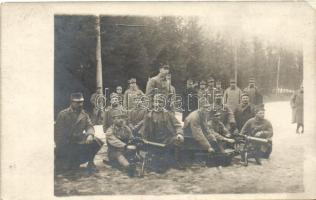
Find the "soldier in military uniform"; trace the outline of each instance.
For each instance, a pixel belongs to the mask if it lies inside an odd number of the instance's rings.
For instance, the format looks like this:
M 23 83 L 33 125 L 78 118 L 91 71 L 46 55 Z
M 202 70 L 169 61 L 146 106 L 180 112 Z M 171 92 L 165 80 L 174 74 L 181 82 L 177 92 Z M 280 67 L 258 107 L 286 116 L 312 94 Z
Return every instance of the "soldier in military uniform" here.
M 146 90 L 146 95 L 150 98 L 151 106 L 153 105 L 153 100 L 154 96 L 158 94 L 163 95 L 166 100 L 167 100 L 169 95 L 171 92 L 171 88 L 169 83 L 167 79 L 167 75 L 169 74 L 170 69 L 169 65 L 163 64 L 159 66 L 159 74 L 156 76 L 149 79 L 147 83 Z
M 129 145 L 129 142 L 133 139 L 133 135 L 131 130 L 130 129 L 126 124 L 126 120 L 127 116 L 125 111 L 119 110 L 114 110 L 112 114 L 113 120 L 113 124 L 107 129 L 106 134 L 106 138 L 108 149 L 107 153 L 109 161 L 119 165 L 122 169 L 127 171 L 129 176 L 133 176 L 135 171 L 135 166 L 129 162 L 128 158 L 136 149 L 137 148 L 133 145 Z
M 183 102 L 183 106 L 182 121 L 184 121 L 187 116 L 193 111 L 197 109 L 198 109 L 198 100 L 197 93 L 194 87 L 193 81 L 190 79 L 186 81 L 188 82 L 187 83 L 185 92 L 183 94 L 183 98 L 182 96 Z
M 105 133 L 109 127 L 113 124 L 113 118 L 112 114 L 114 111 L 115 110 L 125 110 L 125 109 L 119 102 L 119 97 L 116 93 L 112 93 L 110 97 L 110 103 L 111 105 L 107 107 L 104 113 L 103 128 L 103 132 Z
M 103 144 L 101 140 L 94 136 L 94 128 L 89 116 L 83 109 L 83 105 L 84 99 L 82 93 L 72 93 L 71 96 L 71 103 L 70 107 L 61 111 L 58 115 L 55 125 L 55 129 L 54 136 L 56 148 L 55 155 L 55 168 L 58 170 L 66 170 L 79 168 L 80 164 L 88 162 L 87 168 L 92 170 L 97 171 L 96 167 L 94 163 L 94 158 L 97 153 L 100 149 Z
M 235 125 L 236 123 L 235 118 L 233 112 L 228 106 L 223 103 L 223 98 L 221 94 L 220 93 L 216 93 L 215 95 L 214 102 L 211 109 L 210 115 L 210 119 L 212 119 L 215 113 L 217 113 L 217 112 L 221 114 L 220 119 L 220 120 L 231 133 L 235 130 Z
M 178 168 L 182 168 L 178 161 L 179 161 L 178 147 L 182 144 L 184 140 L 183 135 L 182 126 L 180 122 L 176 118 L 174 114 L 164 108 L 165 105 L 164 98 L 159 98 L 160 94 L 154 97 L 154 102 L 153 109 L 145 115 L 143 127 L 141 131 L 142 137 L 147 140 L 153 142 L 167 145 L 171 151 L 165 151 L 164 154 L 160 155 L 163 158 L 160 163 L 157 164 L 159 165 L 158 169 L 162 171 L 167 170 L 170 165 Z
M 240 133 L 240 134 L 250 136 L 267 139 L 271 140 L 273 135 L 273 131 L 272 124 L 268 120 L 264 118 L 265 112 L 265 110 L 263 106 L 257 106 L 255 110 L 256 115 L 245 123 Z M 259 144 L 255 143 L 253 144 L 256 150 L 255 157 L 257 163 L 261 165 L 260 159 L 261 157 L 268 158 L 272 150 L 272 145 L 270 144 Z
M 200 87 L 197 93 L 198 97 L 198 102 L 199 108 L 204 106 L 204 104 L 208 104 L 209 94 L 206 86 L 206 82 L 205 81 L 201 81 L 200 83 Z
M 193 137 L 194 139 L 203 150 L 206 150 L 211 153 L 212 152 L 218 152 L 225 153 L 223 148 L 220 144 L 217 139 L 221 140 L 225 140 L 225 138 L 215 133 L 213 129 L 210 129 L 209 125 L 208 124 L 208 118 L 211 108 L 211 104 L 205 104 L 200 108 L 190 113 L 188 117 L 185 119 L 183 128 L 184 132 L 184 135 L 189 137 Z M 231 143 L 231 140 L 227 140 L 230 141 Z
M 235 79 L 231 79 L 230 82 L 230 87 L 227 88 L 224 93 L 224 104 L 228 105 L 233 112 L 234 112 L 237 107 L 240 103 L 240 100 L 242 92 L 236 84 L 236 80 Z
M 213 102 L 214 95 L 215 91 L 215 87 L 214 80 L 211 76 L 208 80 L 208 89 L 207 87 L 208 93 L 208 101 L 211 105 Z
M 123 90 L 122 86 L 117 86 L 116 89 L 116 93 L 118 96 L 120 105 L 124 105 L 123 104 L 124 97 Z
M 102 93 L 102 87 L 97 87 L 97 89 L 95 93 L 93 93 L 90 99 L 90 103 L 92 104 L 93 110 L 93 120 L 94 124 L 101 124 L 103 120 L 104 111 L 106 106 L 106 104 L 105 99 Z
M 221 85 L 221 81 L 217 80 L 219 81 L 216 81 L 214 94 L 219 94 L 223 95 L 224 93 L 224 92 Z
M 249 78 L 249 84 L 246 88 L 245 87 L 243 91 L 249 95 L 249 102 L 254 105 L 261 105 L 263 102 L 263 98 L 261 94 L 259 93 L 258 89 L 255 84 L 255 79 L 253 78 Z
M 129 88 L 125 91 L 124 96 L 124 104 L 123 102 L 124 107 L 126 110 L 130 110 L 134 108 L 136 106 L 135 99 L 142 95 L 144 95 L 144 93 L 139 89 L 137 85 L 136 80 L 135 78 L 131 78 L 129 81 Z
M 143 120 L 145 116 L 148 111 L 148 107 L 147 107 L 145 102 L 147 99 L 142 97 L 146 97 L 144 96 L 142 96 L 136 99 L 136 107 L 131 110 L 128 111 L 128 125 L 132 131 L 135 136 L 139 135 L 139 132 L 143 125 Z
M 234 113 L 235 118 L 236 122 L 236 126 L 239 132 L 241 130 L 243 126 L 249 119 L 254 117 L 255 115 L 255 108 L 253 104 L 250 104 L 249 100 L 249 96 L 247 93 L 243 93 L 241 96 L 241 103 L 236 109 Z

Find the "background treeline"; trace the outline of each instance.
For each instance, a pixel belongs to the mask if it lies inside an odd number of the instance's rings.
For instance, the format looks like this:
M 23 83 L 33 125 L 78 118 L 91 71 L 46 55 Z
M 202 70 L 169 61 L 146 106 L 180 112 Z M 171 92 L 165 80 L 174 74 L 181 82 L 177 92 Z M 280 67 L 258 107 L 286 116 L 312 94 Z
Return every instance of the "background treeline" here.
M 238 86 L 242 88 L 247 87 L 248 77 L 255 77 L 258 85 L 265 95 L 269 95 L 276 88 L 278 63 L 280 60 L 279 87 L 290 89 L 297 89 L 302 81 L 303 71 L 303 52 L 298 49 L 292 49 L 276 44 L 269 43 L 256 37 L 233 39 L 233 35 L 209 29 L 204 29 L 197 17 L 145 17 L 123 16 L 101 16 L 100 20 L 103 76 L 103 86 L 112 90 L 119 84 L 126 90 L 128 78 L 137 77 L 138 86 L 144 91 L 148 78 L 157 74 L 159 63 L 168 63 L 171 67 L 173 85 L 176 87 L 177 93 L 182 93 L 187 79 L 200 80 L 206 80 L 211 76 L 216 79 L 222 80 L 222 86 L 227 87 L 229 83 L 229 79 L 234 77 L 234 67 L 237 63 L 238 71 Z M 96 16 L 55 16 L 55 114 L 68 105 L 70 92 L 82 91 L 87 101 L 95 90 L 96 56 Z M 88 102 L 85 108 L 90 109 Z

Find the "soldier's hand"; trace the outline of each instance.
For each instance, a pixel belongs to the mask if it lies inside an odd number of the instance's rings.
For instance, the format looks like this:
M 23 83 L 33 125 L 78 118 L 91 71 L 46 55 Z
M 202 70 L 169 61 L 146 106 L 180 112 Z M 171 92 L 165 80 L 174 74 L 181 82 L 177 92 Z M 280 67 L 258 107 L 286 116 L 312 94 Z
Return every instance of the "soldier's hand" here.
M 208 150 L 209 153 L 214 153 L 215 151 L 211 146 Z
M 184 141 L 184 137 L 180 134 L 178 134 L 175 139 L 175 145 L 181 145 Z
M 236 141 L 233 139 L 226 138 L 226 141 L 230 143 L 234 143 Z
M 89 135 L 86 140 L 87 144 L 91 144 L 92 143 L 94 138 L 93 139 L 93 135 Z

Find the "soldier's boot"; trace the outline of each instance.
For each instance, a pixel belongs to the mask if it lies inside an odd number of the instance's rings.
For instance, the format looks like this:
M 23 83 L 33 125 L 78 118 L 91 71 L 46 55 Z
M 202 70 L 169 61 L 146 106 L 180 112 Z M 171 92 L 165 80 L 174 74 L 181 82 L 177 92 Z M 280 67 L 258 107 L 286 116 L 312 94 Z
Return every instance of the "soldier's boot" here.
M 174 152 L 175 165 L 174 163 L 175 170 L 176 169 L 181 170 L 185 170 L 186 168 L 184 162 L 183 164 L 183 159 L 181 158 L 181 154 L 179 149 L 177 147 Z
M 136 165 L 133 163 L 131 163 L 127 168 L 127 173 L 129 177 L 135 177 L 136 173 Z
M 261 162 L 261 158 L 260 160 L 261 156 L 261 152 L 257 150 L 255 153 L 254 158 L 255 156 L 255 160 L 258 165 L 259 165 L 263 164 Z
M 89 161 L 87 166 L 87 170 L 91 171 L 92 172 L 99 172 L 99 169 L 98 171 L 97 167 L 93 161 Z

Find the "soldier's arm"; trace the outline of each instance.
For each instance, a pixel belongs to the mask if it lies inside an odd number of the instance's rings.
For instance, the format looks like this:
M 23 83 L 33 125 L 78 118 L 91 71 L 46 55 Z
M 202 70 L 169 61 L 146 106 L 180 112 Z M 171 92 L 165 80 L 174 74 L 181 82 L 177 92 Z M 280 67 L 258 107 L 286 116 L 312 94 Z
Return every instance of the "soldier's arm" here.
M 111 128 L 109 128 L 106 132 L 106 139 L 109 144 L 114 147 L 122 149 L 126 146 L 126 144 L 116 137 L 113 133 L 113 129 Z
M 88 114 L 86 114 L 86 126 L 85 128 L 86 134 L 91 135 L 95 136 L 94 135 L 95 131 L 93 125 L 93 124 Z
M 263 136 L 266 138 L 271 138 L 273 135 L 273 131 L 272 124 L 268 121 L 266 121 L 265 128 L 265 130 L 263 132 Z
M 154 92 L 155 86 L 154 88 L 154 83 L 153 79 L 151 79 L 147 82 L 146 91 L 146 95 L 152 95 Z
M 104 113 L 103 126 L 103 131 L 105 134 L 109 126 L 108 124 L 109 116 L 109 112 L 107 109 Z
M 57 146 L 61 144 L 66 143 L 65 139 L 66 135 L 64 135 L 64 130 L 65 126 L 66 126 L 64 117 L 63 113 L 60 112 L 57 117 L 57 119 L 55 123 L 54 137 L 55 145 Z
M 182 125 L 181 124 L 177 119 L 174 114 L 168 113 L 168 114 L 171 119 L 171 121 L 176 130 L 176 134 L 180 134 L 183 135 Z
M 227 92 L 228 94 L 227 90 L 227 88 L 224 92 L 223 96 L 224 98 L 224 104 L 228 103 L 227 102 L 227 94 L 228 96 Z
M 233 111 L 232 110 L 232 109 L 227 106 L 224 106 L 227 108 L 225 108 L 227 111 L 228 119 L 228 123 L 236 123 Z
M 190 126 L 192 133 L 193 138 L 197 141 L 204 150 L 207 150 L 212 147 L 211 146 L 208 141 L 206 137 L 204 136 L 203 131 L 200 124 L 199 124 L 198 120 L 192 120 L 190 124 Z
M 242 135 L 249 135 L 249 131 L 251 123 L 250 118 L 244 125 L 241 130 L 240 133 Z
M 125 91 L 123 101 L 123 107 L 127 109 L 129 108 L 127 108 L 128 100 L 128 91 Z

